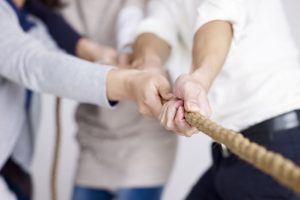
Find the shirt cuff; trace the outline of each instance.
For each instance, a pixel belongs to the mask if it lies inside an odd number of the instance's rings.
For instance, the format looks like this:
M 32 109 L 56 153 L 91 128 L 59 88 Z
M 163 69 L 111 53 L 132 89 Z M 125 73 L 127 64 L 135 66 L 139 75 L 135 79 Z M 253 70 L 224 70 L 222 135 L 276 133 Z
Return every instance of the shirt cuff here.
M 199 30 L 202 26 L 209 22 L 217 20 L 226 21 L 227 21 L 232 24 L 233 30 L 233 40 L 238 43 L 244 36 L 244 31 L 246 24 L 246 12 L 241 4 L 235 1 L 231 0 L 232 1 L 216 0 L 210 0 L 212 1 L 207 1 L 202 4 L 198 9 L 198 18 L 196 23 L 195 32 Z
M 112 70 L 114 67 L 106 65 L 106 70 L 104 72 L 104 77 L 106 78 L 99 78 L 100 82 L 100 90 L 99 88 L 100 94 L 100 102 L 98 104 L 105 107 L 110 108 L 115 108 L 118 103 L 118 101 L 110 101 L 107 96 L 107 76 L 110 70 Z M 103 67 L 102 65 L 101 67 Z M 103 71 L 102 72 L 103 74 Z
M 143 18 L 144 17 L 143 10 L 135 6 L 130 6 L 122 9 L 118 17 L 117 27 L 118 29 L 118 33 L 117 37 L 118 47 L 119 50 L 123 49 L 125 46 L 133 42 L 134 40 L 134 35 L 136 30 Z

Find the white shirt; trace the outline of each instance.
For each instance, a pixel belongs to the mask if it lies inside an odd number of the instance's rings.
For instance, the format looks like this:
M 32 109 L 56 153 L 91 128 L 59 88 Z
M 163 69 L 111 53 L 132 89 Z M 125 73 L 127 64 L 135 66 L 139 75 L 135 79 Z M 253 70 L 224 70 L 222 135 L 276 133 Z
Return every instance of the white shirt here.
M 298 58 L 298 51 L 294 44 L 280 0 L 198 0 L 175 0 L 171 1 L 165 0 L 152 0 L 149 5 L 148 12 L 148 19 L 144 21 L 137 33 L 152 32 L 168 42 L 172 48 L 172 54 L 168 66 L 174 78 L 184 71 L 189 71 L 193 33 L 206 23 L 213 20 L 223 20 L 231 22 L 233 26 L 234 38 L 230 52 L 223 68 L 214 83 L 209 93 L 210 102 L 214 113 L 213 118 L 224 126 L 237 130 L 242 130 L 250 126 L 283 113 L 300 108 L 300 68 Z
M 17 200 L 16 196 L 10 191 L 4 179 L 0 176 L 0 199 L 3 200 Z

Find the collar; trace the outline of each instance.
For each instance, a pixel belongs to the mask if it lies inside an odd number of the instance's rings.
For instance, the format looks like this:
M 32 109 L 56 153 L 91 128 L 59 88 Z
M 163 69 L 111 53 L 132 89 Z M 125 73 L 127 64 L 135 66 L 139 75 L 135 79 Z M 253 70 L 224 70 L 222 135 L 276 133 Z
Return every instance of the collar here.
M 13 1 L 14 0 L 6 0 L 6 1 L 11 7 L 14 11 L 18 18 L 19 22 L 20 25 L 25 32 L 27 32 L 32 28 L 36 25 L 34 23 L 29 21 L 28 17 L 28 13 L 23 9 L 19 9 Z

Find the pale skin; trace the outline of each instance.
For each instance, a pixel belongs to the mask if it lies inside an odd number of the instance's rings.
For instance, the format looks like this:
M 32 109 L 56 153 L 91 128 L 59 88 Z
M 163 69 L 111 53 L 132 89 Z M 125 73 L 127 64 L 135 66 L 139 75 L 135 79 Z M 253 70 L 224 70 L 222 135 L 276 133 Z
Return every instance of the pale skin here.
M 165 77 L 155 72 L 149 72 L 132 69 L 123 69 L 116 67 L 108 72 L 106 86 L 106 90 L 108 99 L 113 101 L 132 100 L 137 102 L 140 111 L 144 116 L 157 118 L 163 105 L 162 99 L 168 100 L 172 98 L 171 88 L 169 83 Z M 87 38 L 82 37 L 78 42 L 76 48 L 76 55 L 81 58 L 92 62 L 96 62 L 104 64 L 109 64 L 113 66 L 117 66 L 117 52 L 113 49 L 109 47 L 100 45 Z M 13 0 L 19 8 L 23 7 L 25 0 Z
M 164 105 L 160 115 L 161 124 L 168 129 L 189 137 L 198 132 L 195 128 L 191 127 L 185 120 L 185 112 L 198 112 L 207 117 L 211 116 L 211 110 L 207 96 L 207 94 L 211 86 L 221 69 L 225 61 L 231 45 L 232 37 L 232 29 L 231 24 L 225 21 L 212 21 L 201 27 L 196 33 L 194 38 L 192 71 L 188 74 L 181 75 L 176 81 L 174 88 L 174 94 L 178 100 L 170 101 Z
M 232 37 L 232 29 L 231 24 L 225 21 L 212 21 L 201 27 L 196 33 L 194 39 L 192 68 L 190 73 L 182 75 L 176 80 L 173 91 L 175 98 L 165 103 L 159 116 L 159 119 L 162 125 L 167 129 L 182 135 L 190 137 L 197 132 L 196 129 L 191 127 L 185 120 L 184 112 L 199 112 L 205 116 L 209 117 L 211 113 L 211 109 L 208 101 L 207 94 L 214 80 L 223 66 L 231 45 Z M 149 63 L 142 66 L 157 68 L 162 68 L 170 53 L 170 48 L 166 42 L 152 34 L 142 34 L 137 40 L 135 50 L 138 54 L 135 59 L 145 61 Z

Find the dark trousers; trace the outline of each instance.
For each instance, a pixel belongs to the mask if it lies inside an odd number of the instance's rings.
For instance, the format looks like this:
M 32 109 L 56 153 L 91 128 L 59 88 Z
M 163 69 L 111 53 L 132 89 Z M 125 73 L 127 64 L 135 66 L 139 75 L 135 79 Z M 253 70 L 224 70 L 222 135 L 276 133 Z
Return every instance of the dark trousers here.
M 186 199 L 189 200 L 300 200 L 300 197 L 294 194 L 294 193 L 280 185 L 270 177 L 241 160 L 232 154 L 226 156 L 222 153 L 222 149 L 219 144 L 213 143 L 212 148 L 213 164 L 200 179 L 195 185 Z M 300 127 L 279 131 L 272 134 L 272 140 L 263 144 L 268 149 L 279 153 L 292 160 L 297 164 L 300 165 Z
M 31 200 L 32 198 L 32 183 L 30 175 L 27 173 L 11 159 L 9 159 L 1 170 L 0 175 L 3 177 L 9 188 L 16 196 L 18 200 Z

